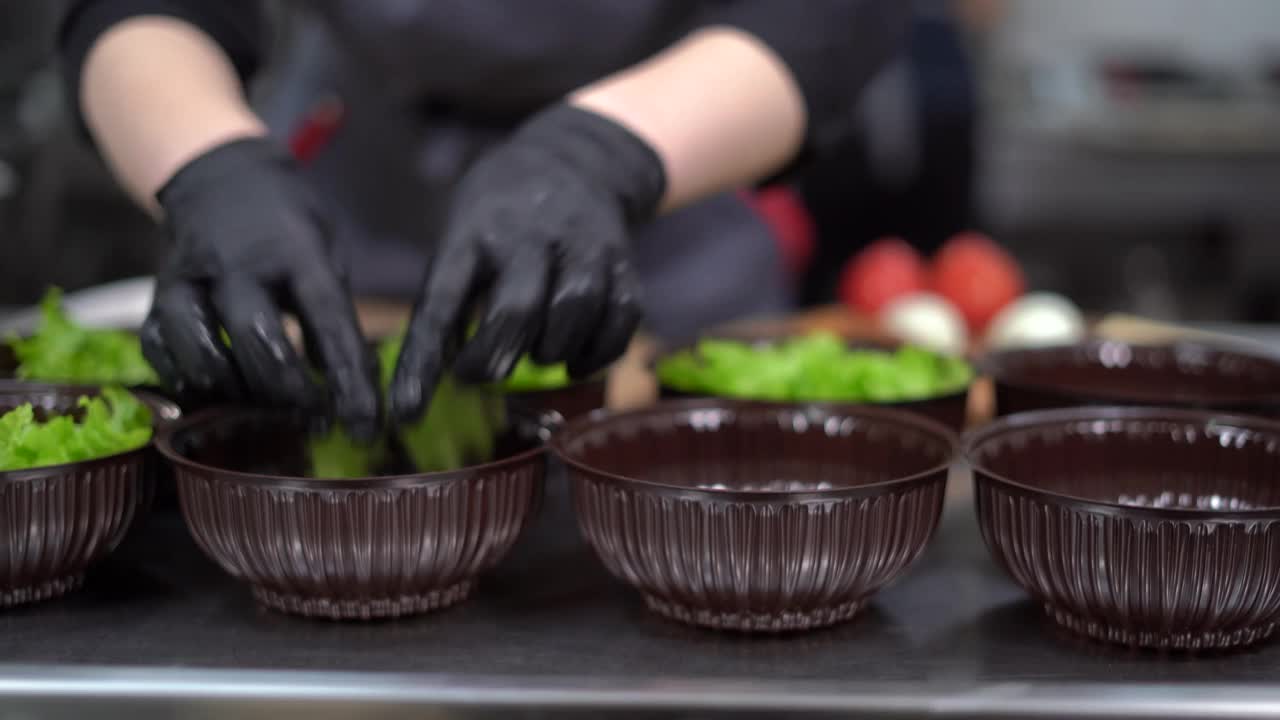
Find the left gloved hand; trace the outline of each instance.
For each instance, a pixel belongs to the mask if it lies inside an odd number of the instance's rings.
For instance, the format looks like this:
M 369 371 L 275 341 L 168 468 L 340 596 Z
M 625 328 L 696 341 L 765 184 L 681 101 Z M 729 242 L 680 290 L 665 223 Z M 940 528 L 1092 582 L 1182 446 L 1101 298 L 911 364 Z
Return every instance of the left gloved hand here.
M 452 359 L 454 371 L 463 381 L 484 382 L 505 378 L 525 351 L 540 363 L 565 362 L 575 378 L 595 373 L 623 353 L 640 319 L 639 287 L 629 262 L 628 227 L 652 217 L 666 189 L 663 164 L 654 150 L 628 130 L 596 113 L 560 104 L 533 117 L 508 140 L 480 158 L 462 180 L 453 199 L 445 230 L 429 264 L 390 387 L 389 405 L 393 420 L 407 422 L 420 418 L 444 369 Z M 477 309 L 484 308 L 477 331 L 452 357 Z

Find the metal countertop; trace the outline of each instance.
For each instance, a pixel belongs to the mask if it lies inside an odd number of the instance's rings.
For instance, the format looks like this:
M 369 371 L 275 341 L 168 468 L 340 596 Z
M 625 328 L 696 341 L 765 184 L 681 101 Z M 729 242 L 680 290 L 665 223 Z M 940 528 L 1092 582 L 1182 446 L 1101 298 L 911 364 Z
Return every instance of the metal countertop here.
M 413 717 L 427 708 L 452 711 L 438 717 L 483 717 L 505 713 L 646 717 L 707 717 L 744 710 L 855 717 L 1262 717 L 1280 713 L 1280 643 L 1230 655 L 1166 656 L 1107 647 L 1065 636 L 1046 623 L 1041 613 L 988 559 L 973 516 L 968 475 L 956 472 L 940 532 L 918 565 L 850 624 L 823 631 L 776 637 L 745 637 L 687 628 L 647 614 L 631 589 L 610 579 L 577 535 L 563 478 L 552 479 L 540 519 L 504 564 L 460 607 L 416 619 L 365 624 L 344 624 L 291 618 L 255 607 L 246 589 L 222 574 L 195 547 L 175 511 L 153 511 L 110 559 L 90 574 L 85 588 L 58 601 L 0 614 L 0 717 L 82 717 L 91 708 L 95 717 L 244 717 L 260 711 L 273 718 Z

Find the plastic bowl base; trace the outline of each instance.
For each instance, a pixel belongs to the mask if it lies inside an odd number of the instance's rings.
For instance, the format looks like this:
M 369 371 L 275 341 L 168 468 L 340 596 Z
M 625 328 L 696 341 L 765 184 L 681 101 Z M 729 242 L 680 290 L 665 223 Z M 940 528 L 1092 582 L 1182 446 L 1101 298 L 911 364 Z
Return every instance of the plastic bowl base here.
M 83 574 L 75 574 L 20 588 L 0 588 L 0 608 L 4 608 L 47 600 L 58 597 L 78 588 L 83 584 Z
M 668 601 L 652 595 L 645 595 L 644 602 L 650 610 L 669 619 L 688 624 L 720 630 L 748 632 L 776 633 L 809 630 L 829 626 L 849 620 L 866 604 L 866 599 L 861 599 L 829 607 L 814 610 L 772 613 L 755 613 L 727 612 L 691 607 Z
M 1054 622 L 1072 632 L 1102 642 L 1164 651 L 1216 651 L 1242 647 L 1265 640 L 1274 634 L 1277 629 L 1277 623 L 1268 623 L 1231 631 L 1187 632 L 1182 633 L 1130 630 L 1083 618 L 1047 605 L 1045 610 Z
M 368 620 L 398 618 L 447 608 L 464 600 L 470 594 L 473 583 L 468 580 L 446 588 L 415 595 L 408 595 L 391 598 L 331 598 L 281 593 L 262 587 L 254 587 L 252 591 L 254 598 L 266 607 L 286 613 L 308 617 L 338 620 Z

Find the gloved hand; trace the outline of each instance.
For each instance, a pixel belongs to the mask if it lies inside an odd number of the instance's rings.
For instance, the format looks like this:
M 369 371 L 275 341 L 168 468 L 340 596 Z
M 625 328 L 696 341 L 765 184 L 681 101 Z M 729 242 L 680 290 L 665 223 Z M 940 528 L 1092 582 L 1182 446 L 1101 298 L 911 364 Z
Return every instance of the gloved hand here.
M 178 393 L 220 400 L 244 399 L 334 415 L 354 436 L 371 437 L 378 429 L 377 363 L 362 337 L 340 267 L 332 255 L 337 236 L 351 229 L 305 185 L 286 152 L 265 138 L 236 140 L 217 147 L 183 166 L 157 194 L 173 246 L 159 274 L 153 304 L 142 330 L 143 351 L 166 385 Z M 295 312 L 303 328 L 309 355 L 324 375 L 325 387 L 319 386 L 285 335 L 281 310 Z M 220 329 L 225 329 L 231 347 L 222 341 Z
M 392 419 L 405 423 L 420 417 L 443 370 L 449 363 L 462 381 L 481 382 L 505 378 L 525 351 L 540 363 L 566 362 L 572 375 L 579 378 L 601 369 L 624 352 L 641 316 L 638 284 L 629 262 L 628 227 L 652 217 L 665 191 L 665 174 L 660 158 L 646 143 L 608 118 L 567 105 L 557 105 L 534 117 L 502 144 L 482 156 L 465 175 L 454 196 L 444 233 L 429 265 L 391 385 L 389 400 Z M 466 330 L 480 307 L 483 311 L 475 334 L 458 349 Z

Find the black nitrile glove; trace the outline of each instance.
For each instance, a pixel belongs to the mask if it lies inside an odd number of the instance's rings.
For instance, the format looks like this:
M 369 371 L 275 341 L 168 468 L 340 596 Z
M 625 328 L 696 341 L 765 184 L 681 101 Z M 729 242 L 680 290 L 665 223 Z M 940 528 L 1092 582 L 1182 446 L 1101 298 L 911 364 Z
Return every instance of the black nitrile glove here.
M 350 227 L 306 186 L 284 149 L 265 139 L 244 139 L 223 144 L 185 165 L 156 195 L 165 212 L 165 226 L 174 244 L 157 280 L 154 302 L 142 330 L 143 351 L 166 385 L 179 394 L 215 400 L 243 399 L 333 415 L 355 435 L 370 437 L 380 421 L 376 362 L 362 338 L 341 270 L 332 256 L 336 236 Z M 313 380 L 305 363 L 287 339 L 282 322 L 282 310 L 297 314 L 313 361 L 323 371 L 328 393 Z M 231 347 L 224 343 L 219 329 L 225 329 Z
M 505 378 L 525 351 L 540 363 L 566 362 L 574 377 L 590 375 L 622 355 L 640 319 L 639 287 L 629 262 L 628 227 L 652 217 L 665 191 L 665 174 L 660 158 L 646 143 L 608 118 L 566 105 L 555 106 L 533 117 L 508 140 L 481 157 L 463 178 L 453 199 L 446 229 L 429 265 L 397 366 L 389 397 L 392 418 L 404 423 L 420 417 L 443 370 L 450 362 L 463 381 L 482 382 Z M 477 310 L 482 310 L 477 330 L 453 358 L 453 352 Z

